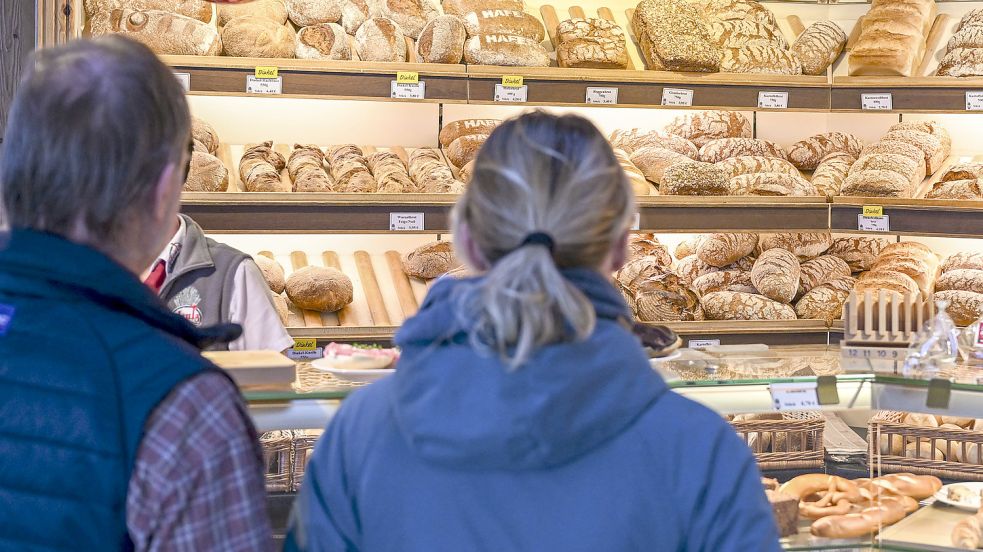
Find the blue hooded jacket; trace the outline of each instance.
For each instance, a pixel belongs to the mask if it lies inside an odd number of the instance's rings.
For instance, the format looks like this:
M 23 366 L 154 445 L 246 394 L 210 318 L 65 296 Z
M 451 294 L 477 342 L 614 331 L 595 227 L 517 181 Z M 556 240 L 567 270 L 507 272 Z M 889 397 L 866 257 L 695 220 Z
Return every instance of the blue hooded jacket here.
M 719 415 L 672 392 L 651 367 L 637 339 L 625 327 L 630 315 L 618 291 L 597 272 L 577 269 L 563 274 L 592 300 L 598 317 L 595 331 L 586 341 L 545 346 L 520 368 L 510 372 L 498 358 L 474 351 L 452 309 L 455 288 L 474 284 L 474 280 L 445 279 L 434 285 L 417 315 L 406 321 L 396 337 L 402 353 L 395 375 L 356 392 L 346 400 L 315 449 L 296 503 L 286 549 L 318 551 L 605 551 L 768 552 L 781 550 L 773 517 L 751 451 Z

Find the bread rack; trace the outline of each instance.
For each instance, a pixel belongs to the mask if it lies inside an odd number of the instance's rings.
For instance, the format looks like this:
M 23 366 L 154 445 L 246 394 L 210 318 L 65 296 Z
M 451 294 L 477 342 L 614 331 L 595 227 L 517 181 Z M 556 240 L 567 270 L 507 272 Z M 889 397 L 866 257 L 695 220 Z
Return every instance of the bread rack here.
M 907 351 L 914 337 L 935 314 L 935 306 L 931 296 L 926 297 L 917 292 L 903 294 L 882 289 L 878 291 L 867 290 L 860 294 L 852 290 L 844 306 L 844 337 L 841 343 L 842 367 L 845 372 L 887 372 L 894 373 L 907 356 Z

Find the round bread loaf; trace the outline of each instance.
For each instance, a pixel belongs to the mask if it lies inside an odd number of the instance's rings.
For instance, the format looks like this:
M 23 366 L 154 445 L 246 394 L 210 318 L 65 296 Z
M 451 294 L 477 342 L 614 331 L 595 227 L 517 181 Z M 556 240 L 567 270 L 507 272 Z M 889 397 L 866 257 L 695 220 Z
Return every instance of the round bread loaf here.
M 192 117 L 192 136 L 195 141 L 200 142 L 206 148 L 208 153 L 215 154 L 220 144 L 219 136 L 213 126 L 208 122 L 197 117 Z
M 473 36 L 466 41 L 464 55 L 466 63 L 476 65 L 511 66 L 545 67 L 550 65 L 549 55 L 543 46 L 538 42 L 528 38 L 520 36 L 495 34 Z
M 832 255 L 823 255 L 814 259 L 801 263 L 801 270 L 799 291 L 799 295 L 803 295 L 817 286 L 826 282 L 851 275 L 850 269 L 846 262 L 839 258 Z
M 722 267 L 729 265 L 751 254 L 757 245 L 758 235 L 750 233 L 713 233 L 705 236 L 698 244 L 696 254 L 702 261 L 711 266 Z
M 751 122 L 739 111 L 702 111 L 678 116 L 666 126 L 665 131 L 671 134 L 677 135 L 692 141 L 697 148 L 701 148 L 712 140 L 726 138 L 752 138 Z
M 795 306 L 797 316 L 801 319 L 818 319 L 830 323 L 842 317 L 843 306 L 855 284 L 855 280 L 851 277 L 844 277 L 817 286 L 801 297 Z
M 290 301 L 300 309 L 327 312 L 334 312 L 343 308 L 353 301 L 353 285 L 350 278 L 337 269 L 326 267 L 308 266 L 295 271 L 286 279 L 285 290 Z
M 983 315 L 983 294 L 970 291 L 954 290 L 939 291 L 934 295 L 937 301 L 945 301 L 948 303 L 947 312 L 957 326 L 967 326 L 973 323 Z
M 455 167 L 462 167 L 469 162 L 475 159 L 481 147 L 487 139 L 488 135 L 478 134 L 480 135 L 468 135 L 462 136 L 453 141 L 447 149 L 446 152 L 447 157 Z
M 436 7 L 428 0 L 375 0 L 381 15 L 392 19 L 399 27 L 405 35 L 415 39 L 419 38 L 428 22 L 440 15 Z
M 288 17 L 285 0 L 255 0 L 250 2 L 230 3 L 222 3 L 217 5 L 218 27 L 224 27 L 233 19 L 244 16 L 249 16 L 265 18 L 280 24 L 286 23 Z
M 713 164 L 696 161 L 689 161 L 672 164 L 663 171 L 663 177 L 660 183 L 660 192 L 665 195 L 690 195 L 711 196 L 728 195 L 730 191 L 729 183 L 723 170 Z
M 943 272 L 960 269 L 968 269 L 983 270 L 983 253 L 977 252 L 961 252 L 952 255 L 946 258 L 941 267 Z
M 257 255 L 252 257 L 272 292 L 276 294 L 282 294 L 285 288 L 285 273 L 282 267 L 278 262 L 263 255 Z
M 275 293 L 271 291 L 270 296 L 276 312 L 281 322 L 284 326 L 288 326 L 289 316 L 289 308 L 286 299 L 280 294 Z
M 444 241 L 437 241 L 420 246 L 409 253 L 402 260 L 403 271 L 409 276 L 422 279 L 431 279 L 436 278 L 448 272 L 458 264 L 454 256 L 452 242 Z
M 348 36 L 340 25 L 333 23 L 323 23 L 301 28 L 298 33 L 295 54 L 297 58 L 308 59 L 349 60 L 353 58 Z
M 692 282 L 691 286 L 700 296 L 719 291 L 736 291 L 750 293 L 759 293 L 752 282 L 751 273 L 738 270 L 721 270 L 716 272 L 712 272 L 699 277 Z
M 224 164 L 212 154 L 196 151 L 192 153 L 190 169 L 183 190 L 189 192 L 225 192 L 228 188 L 229 183 L 228 176 L 228 171 Z
M 840 258 L 847 262 L 852 272 L 862 272 L 870 269 L 882 249 L 890 243 L 887 238 L 865 237 L 842 237 L 834 239 L 826 253 Z
M 823 233 L 793 233 L 763 234 L 759 235 L 758 249 L 763 252 L 777 248 L 784 249 L 792 253 L 801 261 L 813 259 L 825 253 L 832 246 L 833 240 L 831 233 L 825 232 Z
M 868 290 L 872 291 L 876 294 L 879 290 L 884 290 L 901 294 L 919 294 L 919 289 L 917 283 L 907 275 L 891 271 L 870 271 L 860 274 L 856 281 L 855 291 L 862 293 Z
M 286 8 L 289 20 L 299 27 L 303 27 L 327 23 L 336 23 L 341 20 L 342 10 L 342 5 L 341 0 L 286 0 Z
M 679 277 L 671 273 L 665 273 L 643 280 L 634 290 L 635 311 L 639 321 L 646 322 L 681 321 L 696 321 L 704 319 L 704 314 L 698 298 L 695 293 L 682 284 Z
M 766 251 L 757 258 L 750 274 L 752 283 L 759 293 L 770 299 L 783 303 L 790 303 L 798 292 L 801 268 L 798 259 L 793 253 L 784 249 L 774 248 Z
M 294 57 L 296 46 L 296 34 L 291 26 L 264 17 L 252 16 L 242 16 L 232 20 L 223 28 L 222 39 L 226 55 L 237 57 L 290 58 Z
M 781 303 L 760 295 L 738 292 L 722 291 L 705 295 L 701 302 L 707 319 L 712 320 L 795 320 L 796 316 L 794 309 L 789 305 Z
M 340 23 L 348 35 L 354 36 L 361 25 L 370 18 L 370 10 L 366 0 L 342 0 L 342 13 Z
M 463 58 L 464 44 L 467 37 L 465 29 L 459 18 L 447 15 L 443 15 L 430 20 L 423 29 L 417 42 L 417 53 L 421 62 L 432 63 L 459 64 Z
M 682 154 L 672 150 L 657 146 L 648 146 L 637 150 L 631 154 L 630 159 L 633 164 L 640 170 L 647 180 L 657 185 L 661 183 L 666 169 L 678 163 L 689 162 L 692 160 Z
M 502 121 L 498 119 L 463 119 L 447 123 L 439 132 L 438 139 L 442 147 L 447 148 L 457 139 L 463 136 L 474 135 L 489 135 Z
M 361 25 L 355 35 L 357 53 L 362 61 L 404 62 L 407 58 L 407 50 L 405 38 L 399 26 L 391 19 L 380 17 L 373 17 Z
M 518 36 L 522 36 L 541 43 L 545 36 L 545 30 L 539 20 L 535 17 L 522 11 L 516 10 L 492 9 L 482 9 L 467 13 L 461 18 L 467 31 L 468 37 L 486 34 L 494 34 Z
M 959 290 L 970 291 L 977 293 L 983 293 L 983 270 L 973 269 L 957 269 L 943 273 L 938 279 L 935 286 L 936 291 Z

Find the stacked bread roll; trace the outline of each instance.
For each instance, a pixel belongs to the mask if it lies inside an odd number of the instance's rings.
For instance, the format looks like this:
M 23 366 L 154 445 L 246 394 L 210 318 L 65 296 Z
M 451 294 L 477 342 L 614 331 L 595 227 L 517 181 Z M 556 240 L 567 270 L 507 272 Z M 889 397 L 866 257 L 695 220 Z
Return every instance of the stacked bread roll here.
M 612 21 L 596 18 L 574 18 L 560 22 L 556 31 L 557 40 L 556 51 L 557 62 L 560 67 L 622 69 L 628 66 L 627 48 L 624 30 Z
M 969 325 L 979 319 L 983 313 L 983 254 L 966 252 L 956 254 L 946 258 L 941 267 L 941 274 L 935 284 L 935 297 L 948 303 L 947 312 L 957 325 Z
M 983 163 L 965 162 L 967 163 L 957 163 L 949 168 L 925 195 L 929 199 L 974 200 L 983 199 Z
M 947 44 L 946 52 L 941 61 L 937 72 L 938 76 L 963 77 L 983 76 L 983 9 L 974 9 L 965 15 L 958 24 L 955 32 Z
M 220 143 L 219 137 L 214 128 L 206 121 L 193 116 L 192 123 L 193 148 L 190 169 L 182 190 L 189 192 L 223 192 L 227 190 L 229 185 L 228 170 L 220 159 L 216 156 Z
M 925 54 L 927 36 L 937 13 L 937 8 L 934 0 L 873 0 L 870 11 L 860 20 L 861 33 L 849 56 L 849 75 L 877 75 L 912 76 Z

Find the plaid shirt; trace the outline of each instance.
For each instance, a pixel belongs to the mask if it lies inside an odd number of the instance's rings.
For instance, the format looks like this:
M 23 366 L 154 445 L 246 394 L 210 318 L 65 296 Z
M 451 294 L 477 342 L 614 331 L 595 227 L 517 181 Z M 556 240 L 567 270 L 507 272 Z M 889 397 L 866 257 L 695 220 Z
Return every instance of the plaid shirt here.
M 266 508 L 262 453 L 246 407 L 236 387 L 222 374 L 206 373 L 196 376 L 176 387 L 154 411 L 148 421 L 128 487 L 127 508 L 127 526 L 137 551 L 264 551 L 273 549 L 271 530 Z

